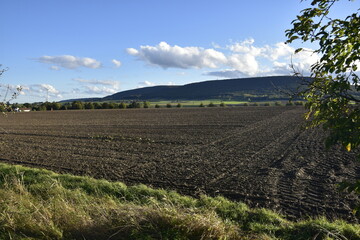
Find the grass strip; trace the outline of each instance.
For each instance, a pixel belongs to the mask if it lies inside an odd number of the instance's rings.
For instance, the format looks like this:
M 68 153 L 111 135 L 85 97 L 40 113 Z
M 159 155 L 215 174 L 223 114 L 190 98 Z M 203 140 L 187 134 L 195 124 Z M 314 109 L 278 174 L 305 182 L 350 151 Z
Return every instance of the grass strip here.
M 266 209 L 252 209 L 242 203 L 230 201 L 222 197 L 214 197 L 202 196 L 198 199 L 181 195 L 176 192 L 150 188 L 144 185 L 128 186 L 122 183 L 64 174 L 57 174 L 51 171 L 4 164 L 0 164 L 0 239 L 225 239 L 360 239 L 360 225 L 352 224 L 339 220 L 331 222 L 324 218 L 310 219 L 297 222 L 290 222 L 278 214 Z

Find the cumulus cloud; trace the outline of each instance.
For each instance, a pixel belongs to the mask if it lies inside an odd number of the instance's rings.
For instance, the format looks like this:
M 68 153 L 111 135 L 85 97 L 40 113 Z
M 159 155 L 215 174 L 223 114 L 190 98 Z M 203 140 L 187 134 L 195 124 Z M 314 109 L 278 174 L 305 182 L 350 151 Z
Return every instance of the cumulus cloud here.
M 199 47 L 182 47 L 176 45 L 172 46 L 165 42 L 161 42 L 155 46 L 141 46 L 137 49 L 133 48 L 128 48 L 127 53 L 148 64 L 161 67 L 165 69 L 170 68 L 193 69 L 191 68 L 201 69 L 208 68 L 217 70 L 204 73 L 207 75 L 222 77 L 249 77 L 271 75 L 288 75 L 292 73 L 291 64 L 304 73 L 308 74 L 312 64 L 319 60 L 319 56 L 310 49 L 295 54 L 295 49 L 289 45 L 279 42 L 272 45 L 267 45 L 257 46 L 254 39 L 250 38 L 243 41 L 232 43 L 223 48 L 221 46 L 213 44 L 214 49 L 206 49 Z
M 196 68 L 198 69 L 203 68 L 216 68 L 220 65 L 225 63 L 226 59 L 225 55 L 221 52 L 217 51 L 213 49 L 206 49 L 198 47 L 181 47 L 176 45 L 172 46 L 165 42 L 161 42 L 155 46 L 140 46 L 139 50 L 132 48 L 127 48 L 127 53 L 138 58 L 138 59 L 146 62 L 151 65 L 159 66 L 165 69 L 170 68 L 183 68 L 181 69 Z
M 50 68 L 54 70 L 59 70 L 60 68 L 75 69 L 82 67 L 94 69 L 102 67 L 101 62 L 100 62 L 92 58 L 84 57 L 85 58 L 69 55 L 64 55 L 60 56 L 43 56 L 39 58 L 35 59 L 36 60 L 42 63 L 50 64 L 54 65 Z
M 294 48 L 289 45 L 282 42 L 278 42 L 280 43 L 277 43 L 273 46 L 266 46 L 264 52 L 264 56 L 270 59 L 271 60 L 277 60 L 282 57 L 288 57 L 294 54 L 295 50 Z
M 227 65 L 238 71 L 240 71 L 245 75 L 252 76 L 256 75 L 259 71 L 259 64 L 254 55 L 250 54 L 233 54 L 228 57 L 228 61 Z
M 262 76 L 281 75 L 287 75 L 292 74 L 291 64 L 298 70 L 302 72 L 306 75 L 310 74 L 310 66 L 320 59 L 319 55 L 310 49 L 304 49 L 304 51 L 295 54 L 295 48 L 282 42 L 279 42 L 273 45 L 255 46 L 255 39 L 248 39 L 244 41 L 231 44 L 226 47 L 230 52 L 227 56 L 227 66 L 231 68 L 218 71 L 208 72 L 206 75 L 229 78 L 236 77 Z
M 116 68 L 118 68 L 122 65 L 121 61 L 114 59 L 113 58 L 112 62 Z

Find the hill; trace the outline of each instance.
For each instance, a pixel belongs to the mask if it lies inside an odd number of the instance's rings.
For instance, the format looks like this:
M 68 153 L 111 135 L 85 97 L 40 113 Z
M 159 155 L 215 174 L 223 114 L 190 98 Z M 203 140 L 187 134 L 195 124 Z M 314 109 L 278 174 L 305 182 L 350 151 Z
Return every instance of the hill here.
M 295 90 L 299 85 L 299 80 L 297 77 L 289 76 L 276 76 L 272 77 L 263 77 L 220 80 L 214 80 L 188 84 L 181 86 L 158 86 L 142 88 L 120 92 L 106 97 L 102 99 L 103 101 L 116 100 L 193 100 L 216 99 L 247 100 L 251 97 L 251 100 L 276 100 L 287 99 L 290 97 L 281 91 L 288 90 Z
M 273 76 L 269 77 L 265 77 L 243 78 L 223 80 L 213 80 L 182 85 L 170 86 L 159 86 L 147 87 L 119 92 L 102 98 L 89 98 L 65 100 L 64 102 L 79 100 L 86 102 L 107 101 L 140 100 L 199 100 L 214 99 L 229 100 L 248 101 L 249 99 L 253 101 L 280 100 L 287 100 L 290 96 L 284 92 L 289 92 L 289 90 L 294 90 L 300 86 L 300 79 L 293 76 Z

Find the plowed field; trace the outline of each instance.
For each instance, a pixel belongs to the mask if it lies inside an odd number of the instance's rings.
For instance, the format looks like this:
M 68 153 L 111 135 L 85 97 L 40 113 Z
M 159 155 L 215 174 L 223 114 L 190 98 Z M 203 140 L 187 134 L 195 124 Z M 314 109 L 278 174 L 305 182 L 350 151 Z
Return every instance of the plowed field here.
M 211 195 L 223 195 L 231 199 L 244 201 L 252 206 L 267 207 L 278 211 L 292 218 L 323 215 L 357 221 L 350 211 L 358 199 L 354 196 L 339 192 L 335 184 L 345 180 L 353 180 L 360 177 L 360 162 L 356 162 L 356 153 L 348 153 L 336 147 L 327 151 L 323 144 L 324 133 L 319 129 L 303 130 L 302 123 L 303 107 L 231 107 L 223 108 L 146 109 L 36 112 L 9 114 L 0 120 L 0 161 L 50 169 L 56 171 L 121 181 L 130 184 L 144 183 L 151 186 L 177 190 L 182 193 L 195 196 L 204 193 Z

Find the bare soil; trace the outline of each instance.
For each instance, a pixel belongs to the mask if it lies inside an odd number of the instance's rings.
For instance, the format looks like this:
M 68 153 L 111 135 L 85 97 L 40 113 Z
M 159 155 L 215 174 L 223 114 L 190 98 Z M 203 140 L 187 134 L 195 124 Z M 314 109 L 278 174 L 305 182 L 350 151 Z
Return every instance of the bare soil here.
M 144 109 L 64 111 L 20 113 L 10 114 L 0 119 L 0 161 L 50 169 L 58 172 L 85 175 L 133 184 L 143 183 L 155 187 L 175 190 L 181 193 L 196 196 L 204 193 L 212 196 L 222 195 L 233 200 L 240 200 L 257 207 L 268 207 L 281 213 L 292 219 L 305 218 L 309 216 L 325 215 L 330 218 L 341 218 L 352 221 L 359 221 L 351 212 L 359 198 L 339 191 L 336 184 L 345 180 L 352 181 L 360 178 L 360 162 L 356 162 L 356 152 L 350 154 L 338 147 L 326 150 L 323 143 L 325 133 L 320 129 L 303 130 L 303 117 L 304 109 L 300 107 L 231 107 L 225 108 Z

